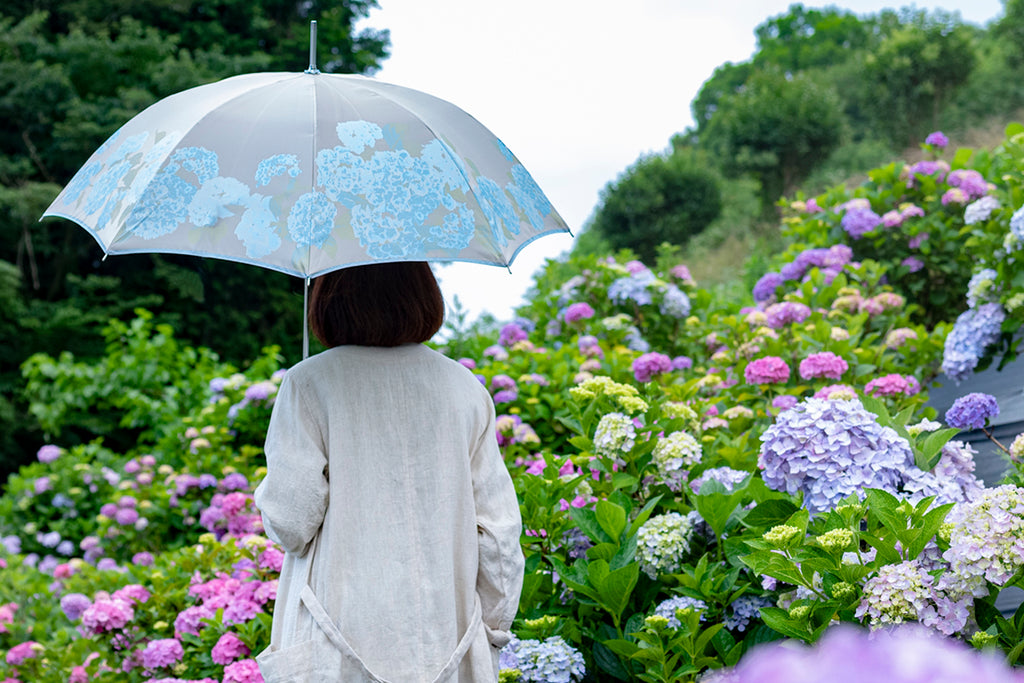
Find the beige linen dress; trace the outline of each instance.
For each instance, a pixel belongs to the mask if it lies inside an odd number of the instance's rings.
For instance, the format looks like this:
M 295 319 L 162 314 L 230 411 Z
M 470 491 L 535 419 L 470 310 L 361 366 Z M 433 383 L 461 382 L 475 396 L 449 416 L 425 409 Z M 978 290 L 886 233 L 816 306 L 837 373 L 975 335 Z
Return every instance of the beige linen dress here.
M 496 681 L 498 648 L 508 640 L 522 585 L 521 519 L 513 485 L 496 444 L 494 408 L 488 393 L 468 369 L 421 344 L 391 348 L 339 346 L 303 361 L 287 372 L 278 392 L 266 441 L 267 475 L 254 493 L 268 535 L 286 550 L 273 618 L 271 645 L 256 658 L 268 683 L 279 681 L 426 683 Z

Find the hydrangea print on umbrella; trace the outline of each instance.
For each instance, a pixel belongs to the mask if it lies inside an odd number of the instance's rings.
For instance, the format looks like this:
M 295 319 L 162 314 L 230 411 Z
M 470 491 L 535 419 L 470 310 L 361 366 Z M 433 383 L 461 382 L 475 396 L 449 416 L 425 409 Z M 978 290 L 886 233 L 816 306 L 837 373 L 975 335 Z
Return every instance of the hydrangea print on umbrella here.
M 792 494 L 804 493 L 804 507 L 814 512 L 834 507 L 840 500 L 852 494 L 862 495 L 865 487 L 881 488 L 895 493 L 901 480 L 902 472 L 913 463 L 913 455 L 908 442 L 890 428 L 879 425 L 874 416 L 856 400 L 833 400 L 810 398 L 781 413 L 761 437 L 762 446 L 758 461 L 765 483 L 771 488 Z

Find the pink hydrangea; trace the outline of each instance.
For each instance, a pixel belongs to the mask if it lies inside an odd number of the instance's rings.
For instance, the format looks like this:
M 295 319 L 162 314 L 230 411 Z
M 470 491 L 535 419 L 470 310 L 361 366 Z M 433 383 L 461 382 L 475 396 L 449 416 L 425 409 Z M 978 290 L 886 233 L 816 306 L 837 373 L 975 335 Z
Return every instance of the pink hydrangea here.
M 259 555 L 259 567 L 269 569 L 276 572 L 280 572 L 282 567 L 284 555 L 282 551 L 275 547 L 268 547 Z
M 591 318 L 595 315 L 594 309 L 588 303 L 582 302 L 578 302 L 569 305 L 564 314 L 565 322 L 571 324 L 583 320 Z
M 222 683 L 263 683 L 264 680 L 254 659 L 244 659 L 232 663 L 225 666 Z
M 117 590 L 112 595 L 112 599 L 133 600 L 139 603 L 145 603 L 149 598 L 151 594 L 145 587 L 137 584 L 131 584 Z
M 61 456 L 61 448 L 52 444 L 46 444 L 37 451 L 37 458 L 40 462 L 48 464 L 53 462 Z
M 885 396 L 914 395 L 920 391 L 920 383 L 912 376 L 903 376 L 896 373 L 892 373 L 882 377 L 876 378 L 868 382 L 865 388 L 865 393 L 871 395 Z
M 121 629 L 134 618 L 134 611 L 129 598 L 99 598 L 82 613 L 82 628 L 85 635 L 89 636 Z
M 19 606 L 15 603 L 8 603 L 0 606 L 0 633 L 8 633 L 9 631 L 7 625 L 13 623 L 14 615 Z
M 804 379 L 824 378 L 831 379 L 839 379 L 849 368 L 848 363 L 841 357 L 831 352 L 812 353 L 799 364 L 799 374 Z
M 215 615 L 215 610 L 205 605 L 197 605 L 186 608 L 179 613 L 174 622 L 176 635 L 186 634 L 199 635 L 200 630 L 207 625 L 201 620 L 206 619 L 212 619 Z
M 26 641 L 12 647 L 7 653 L 6 658 L 6 662 L 13 666 L 17 666 L 27 659 L 35 658 L 43 649 L 41 645 L 34 641 Z
M 850 386 L 843 384 L 836 384 L 827 386 L 817 391 L 812 397 L 822 399 L 846 399 L 856 397 L 856 391 Z
M 790 368 L 783 359 L 776 356 L 768 356 L 751 361 L 744 370 L 744 376 L 747 383 L 752 384 L 774 384 L 787 382 L 790 375 Z
M 180 641 L 174 638 L 151 640 L 142 652 L 142 661 L 145 668 L 150 670 L 174 665 L 182 659 L 184 655 L 183 647 Z
M 225 665 L 232 663 L 240 657 L 244 657 L 250 653 L 250 648 L 243 643 L 233 632 L 225 632 L 218 640 L 212 649 L 211 656 L 214 663 Z

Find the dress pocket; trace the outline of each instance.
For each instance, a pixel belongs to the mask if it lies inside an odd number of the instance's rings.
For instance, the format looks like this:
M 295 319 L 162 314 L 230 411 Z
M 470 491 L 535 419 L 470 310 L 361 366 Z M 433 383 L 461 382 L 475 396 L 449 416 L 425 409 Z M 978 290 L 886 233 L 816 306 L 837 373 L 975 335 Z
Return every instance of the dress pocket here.
M 314 683 L 319 679 L 315 676 L 316 670 L 316 659 L 314 655 L 315 643 L 312 639 L 283 649 L 267 648 L 257 656 L 256 660 L 265 683 Z

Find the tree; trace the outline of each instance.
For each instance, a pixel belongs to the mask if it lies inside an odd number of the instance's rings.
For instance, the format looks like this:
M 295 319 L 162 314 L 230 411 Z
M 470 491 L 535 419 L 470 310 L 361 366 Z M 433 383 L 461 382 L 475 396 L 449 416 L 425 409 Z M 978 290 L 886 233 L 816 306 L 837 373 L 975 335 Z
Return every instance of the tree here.
M 877 41 L 877 23 L 869 18 L 861 19 L 851 12 L 832 7 L 821 9 L 805 9 L 802 4 L 793 4 L 786 13 L 769 19 L 756 27 L 757 49 L 753 59 L 754 65 L 761 68 L 776 67 L 789 74 L 817 67 L 828 67 L 843 63 L 850 58 L 851 52 L 866 49 Z
M 799 182 L 841 143 L 844 124 L 839 97 L 833 88 L 820 84 L 811 77 L 801 74 L 790 76 L 775 70 L 754 74 L 743 91 L 725 98 L 700 141 L 702 147 L 719 160 L 727 174 L 736 175 L 750 173 L 760 181 L 762 206 L 767 212 L 779 197 L 794 190 Z
M 865 56 L 863 64 L 864 91 L 861 97 L 864 107 L 871 115 L 877 130 L 885 133 L 893 144 L 915 146 L 929 132 L 937 127 L 942 108 L 969 79 L 977 60 L 973 28 L 963 24 L 957 15 L 941 12 L 930 14 L 921 11 L 882 41 L 876 50 Z
M 697 168 L 681 154 L 643 156 L 613 183 L 608 184 L 601 193 L 601 204 L 589 228 L 605 240 L 612 249 L 630 248 L 642 259 L 653 262 L 659 245 L 664 242 L 681 245 L 706 228 L 721 212 L 722 204 L 721 191 L 714 175 L 705 169 Z

